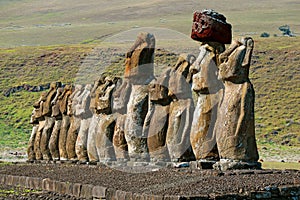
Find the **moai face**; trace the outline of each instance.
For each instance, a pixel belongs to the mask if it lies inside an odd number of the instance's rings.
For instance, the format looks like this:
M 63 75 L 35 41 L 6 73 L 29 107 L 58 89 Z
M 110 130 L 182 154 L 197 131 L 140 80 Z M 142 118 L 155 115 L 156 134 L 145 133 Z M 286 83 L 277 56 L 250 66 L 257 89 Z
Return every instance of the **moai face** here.
M 125 69 L 125 75 L 124 73 L 125 78 L 129 78 L 129 79 L 133 84 L 137 84 L 140 85 L 149 83 L 153 78 L 154 66 L 154 59 L 155 43 L 155 39 L 153 35 L 149 33 L 142 32 L 138 36 L 134 44 L 126 54 Z
M 234 41 L 230 47 L 225 52 L 220 55 L 220 59 L 224 62 L 219 66 L 219 78 L 220 78 L 224 81 L 228 81 L 236 83 L 240 83 L 244 82 L 248 80 L 250 62 L 254 44 L 253 40 L 250 38 L 242 38 L 242 39 L 238 41 Z
M 42 93 L 38 101 L 35 102 L 33 106 L 34 108 L 34 110 L 32 114 L 32 121 L 34 121 L 39 120 L 43 118 L 42 111 L 43 113 L 43 101 L 45 101 L 47 93 L 46 92 L 42 92 Z
M 101 85 L 97 88 L 95 101 L 96 109 L 96 113 L 100 113 L 109 114 L 112 112 L 112 101 L 111 103 L 112 97 L 112 93 L 116 85 L 117 79 L 114 79 L 110 77 L 106 77 L 105 80 L 104 84 Z

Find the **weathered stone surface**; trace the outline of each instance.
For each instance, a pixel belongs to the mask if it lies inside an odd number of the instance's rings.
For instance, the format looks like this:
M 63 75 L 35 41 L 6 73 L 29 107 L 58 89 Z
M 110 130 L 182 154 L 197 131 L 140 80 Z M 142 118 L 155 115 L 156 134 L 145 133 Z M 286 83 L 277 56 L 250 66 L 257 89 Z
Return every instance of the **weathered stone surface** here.
M 169 105 L 172 99 L 168 95 L 168 87 L 167 89 L 168 81 L 169 76 L 165 76 L 149 84 L 149 96 L 150 100 L 149 109 L 147 115 L 145 119 L 145 123 L 143 131 L 148 138 L 147 141 L 148 148 L 151 161 L 169 161 L 169 155 L 166 143 L 166 138 L 169 120 Z
M 130 159 L 142 161 L 148 160 L 147 136 L 144 134 L 143 129 L 145 118 L 148 111 L 148 87 L 145 85 L 132 85 L 132 92 L 129 101 L 127 109 L 127 113 L 125 123 L 125 136 L 128 146 L 128 152 Z
M 54 117 L 55 121 L 51 135 L 49 141 L 49 149 L 53 160 L 59 160 L 59 150 L 58 146 L 59 140 L 59 135 L 61 127 L 62 121 L 62 114 L 60 111 L 60 101 L 58 100 L 60 96 L 63 92 L 63 88 L 59 87 L 61 88 L 57 88 L 56 96 L 54 98 L 51 103 L 52 105 L 52 115 L 50 116 Z
M 92 195 L 94 198 L 105 199 L 106 195 L 107 188 L 100 186 L 94 186 L 92 190 Z
M 27 151 L 28 161 L 32 161 L 36 160 L 36 154 L 35 156 L 34 146 L 36 135 L 38 131 L 38 124 L 36 125 L 37 124 L 33 125 L 32 131 L 28 142 Z
M 33 111 L 34 116 L 32 116 L 33 120 L 32 121 L 38 120 L 38 128 L 34 141 L 34 147 L 35 159 L 37 160 L 41 160 L 43 159 L 42 154 L 40 147 L 40 143 L 42 134 L 45 124 L 45 119 L 43 115 L 42 114 L 43 107 L 43 103 L 42 99 L 44 99 L 46 95 L 46 94 L 44 91 L 41 95 L 41 96 L 38 101 L 34 103 L 34 113 Z
M 94 113 L 91 120 L 88 132 L 87 146 L 87 150 L 89 161 L 89 162 L 94 163 L 98 162 L 99 160 L 99 159 L 96 146 L 96 142 L 95 138 L 97 133 L 99 129 L 99 123 L 100 119 L 99 114 L 95 113 Z
M 138 36 L 134 44 L 126 54 L 125 73 L 125 79 L 126 77 L 131 85 L 131 92 L 129 100 L 127 107 L 127 114 L 125 124 L 125 136 L 128 146 L 128 151 L 130 159 L 137 160 L 148 160 L 147 137 L 143 131 L 144 122 L 148 109 L 149 100 L 148 95 L 148 89 L 147 84 L 149 84 L 154 77 L 153 72 L 154 68 L 154 59 L 155 43 L 155 39 L 153 35 L 149 33 L 142 32 Z
M 128 147 L 127 142 L 125 138 L 125 126 L 126 114 L 121 114 L 115 113 L 116 118 L 116 122 L 114 130 L 113 141 L 113 146 L 115 151 L 115 155 L 117 160 L 127 160 L 129 159 L 128 154 Z
M 116 120 L 116 116 L 112 114 L 112 94 L 115 88 L 118 79 L 113 79 L 109 77 L 106 77 L 103 83 L 99 87 L 96 91 L 96 95 L 95 104 L 96 112 L 99 116 L 98 129 L 95 135 L 95 144 L 97 151 L 98 156 L 100 161 L 111 161 L 116 159 L 113 146 L 113 138 Z
M 87 146 L 88 132 L 91 120 L 92 114 L 90 110 L 90 100 L 91 100 L 90 96 L 90 92 L 92 88 L 93 87 L 89 84 L 87 85 L 86 85 L 84 90 L 80 96 L 77 98 L 81 101 L 77 104 L 76 108 L 75 115 L 79 117 L 81 119 L 79 132 L 77 138 L 75 146 L 75 150 L 77 157 L 80 162 L 88 162 Z
M 49 142 L 53 128 L 55 123 L 55 119 L 53 117 L 45 116 L 44 115 L 45 119 L 45 123 L 41 136 L 40 144 L 40 148 L 43 158 L 43 160 L 50 160 L 52 159 L 49 147 Z
M 145 84 L 145 80 L 146 81 L 153 78 L 154 66 L 154 60 L 155 42 L 155 38 L 152 34 L 144 32 L 140 32 L 142 33 L 139 33 L 136 40 L 134 44 L 126 54 L 125 71 L 125 75 L 124 73 L 125 78 L 129 78 L 131 83 L 140 85 L 141 84 Z
M 200 47 L 200 52 L 198 57 L 196 61 L 191 68 L 190 71 L 194 74 L 192 78 L 193 80 L 192 87 L 193 91 L 197 94 L 197 102 L 196 107 L 194 113 L 193 120 L 190 137 L 191 143 L 195 156 L 197 160 L 202 159 L 209 159 L 218 160 L 219 158 L 217 147 L 216 138 L 213 132 L 217 116 L 217 108 L 219 101 L 219 92 L 223 85 L 221 81 L 217 79 L 217 74 L 218 70 L 216 61 L 218 58 L 218 53 L 223 52 L 225 49 L 224 45 L 216 42 L 205 42 Z
M 98 156 L 100 161 L 111 161 L 116 159 L 112 141 L 113 139 L 114 130 L 116 121 L 116 119 L 114 115 L 99 114 L 99 119 L 100 117 L 99 124 L 99 128 L 96 134 L 95 139 L 95 143 L 97 151 Z
M 42 181 L 42 189 L 48 191 L 53 191 L 54 193 L 55 189 L 55 181 L 52 180 L 48 178 L 44 179 Z
M 67 131 L 66 145 L 67 159 L 72 160 L 77 160 L 77 156 L 75 150 L 75 146 L 79 130 L 81 120 L 79 116 L 75 114 L 77 105 L 81 102 L 80 101 L 79 97 L 83 91 L 83 89 L 84 89 L 82 85 L 77 84 L 76 86 L 75 84 L 75 89 L 68 99 L 68 106 L 67 113 L 70 117 L 70 126 L 68 132 Z
M 70 127 L 70 117 L 68 114 L 68 107 L 69 97 L 71 96 L 73 88 L 72 85 L 66 85 L 63 92 L 59 97 L 58 99 L 60 107 L 59 108 L 62 115 L 61 129 L 60 129 L 58 145 L 59 151 L 59 155 L 61 160 L 67 160 L 68 156 L 66 148 L 67 134 Z
M 192 55 L 181 55 L 179 58 L 177 63 L 172 69 L 169 73 L 169 81 L 168 85 L 169 91 L 169 95 L 172 99 L 172 102 L 170 103 L 169 116 L 169 120 L 166 141 L 171 161 L 188 160 L 195 158 L 191 149 L 190 139 L 190 131 L 194 109 L 194 104 L 193 102 L 191 89 L 189 83 L 188 84 L 189 70 L 190 66 L 194 60 Z
M 81 193 L 81 191 L 82 185 L 80 183 L 76 183 L 74 184 L 73 185 L 73 196 L 78 197 L 80 197 Z
M 91 88 L 90 97 L 90 104 L 89 108 L 93 116 L 92 117 L 88 131 L 87 146 L 87 152 L 89 160 L 89 163 L 96 163 L 100 160 L 99 159 L 97 152 L 95 141 L 95 137 L 97 132 L 99 128 L 98 124 L 100 119 L 96 109 L 96 92 L 99 87 L 105 83 L 105 76 L 100 76 L 94 83 L 92 90 Z
M 230 44 L 231 42 L 232 36 L 231 29 L 231 25 L 226 22 L 226 17 L 212 10 L 202 10 L 204 11 L 194 13 L 192 30 L 191 37 L 192 39 L 203 42 L 204 41 L 221 42 L 219 43 Z
M 118 79 L 117 83 L 116 81 L 116 86 L 112 96 L 112 112 L 115 113 L 126 114 L 127 112 L 127 107 L 129 100 L 131 92 L 131 84 L 130 84 L 128 79 Z
M 80 195 L 81 198 L 88 199 L 93 199 L 93 192 L 92 194 L 93 189 L 93 185 L 84 184 L 83 186 L 82 184 Z
M 252 162 L 258 160 L 258 155 L 255 137 L 254 116 L 254 89 L 248 77 L 251 57 L 254 44 L 253 40 L 250 38 L 244 38 L 239 41 L 235 41 L 225 52 L 220 55 L 220 60 L 222 63 L 219 67 L 219 77 L 223 80 L 225 88 L 223 96 L 220 102 L 218 113 L 218 117 L 216 122 L 215 131 L 220 158 Z
M 62 120 L 60 119 L 56 119 L 55 117 L 55 122 L 53 128 L 53 132 L 52 130 L 51 136 L 49 140 L 49 148 L 51 155 L 52 159 L 55 160 L 59 160 L 59 150 L 58 146 L 59 140 L 59 135 L 61 128 Z
M 50 160 L 52 159 L 49 147 L 49 142 L 53 128 L 55 121 L 55 119 L 51 116 L 52 114 L 52 105 L 51 103 L 52 101 L 55 97 L 58 87 L 61 87 L 61 83 L 59 82 L 54 82 L 50 84 L 50 89 L 46 94 L 42 100 L 42 114 L 45 118 L 45 125 L 42 132 L 41 136 L 40 147 L 43 158 L 43 160 Z

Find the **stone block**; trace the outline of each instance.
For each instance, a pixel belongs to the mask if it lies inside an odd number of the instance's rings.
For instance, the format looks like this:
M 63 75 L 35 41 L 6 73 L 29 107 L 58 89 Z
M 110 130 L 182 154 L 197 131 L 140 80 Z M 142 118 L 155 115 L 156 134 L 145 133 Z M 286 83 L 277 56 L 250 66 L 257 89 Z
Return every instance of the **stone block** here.
M 66 183 L 66 193 L 65 194 L 72 196 L 73 196 L 73 183 L 66 182 L 65 185 Z
M 133 194 L 131 192 L 127 192 L 119 190 L 118 189 L 115 193 L 115 199 L 120 200 L 129 200 L 133 199 Z
M 67 192 L 67 184 L 65 182 L 61 182 L 57 181 L 55 183 L 55 192 L 61 194 L 66 194 Z
M 24 186 L 22 187 L 26 187 L 26 178 L 28 177 L 24 176 L 20 176 L 19 179 L 19 185 Z
M 7 175 L 6 178 L 6 185 L 7 185 L 11 186 L 13 183 L 13 176 L 11 175 Z
M 138 200 L 146 200 L 146 196 L 144 194 L 134 193 L 133 194 L 133 198 L 131 199 Z
M 80 196 L 82 185 L 78 183 L 74 183 L 76 184 L 73 184 L 73 193 L 72 191 L 73 196 L 77 197 L 81 197 Z
M 115 199 L 116 190 L 112 189 L 107 189 L 106 191 L 106 195 L 105 199 Z
M 48 178 L 44 179 L 42 181 L 42 189 L 48 191 L 54 192 L 55 190 L 55 181 L 52 180 Z
M 280 186 L 279 188 L 280 194 L 280 196 L 285 197 L 299 197 L 300 195 L 300 185 L 296 186 Z
M 88 184 L 84 184 L 83 186 L 82 184 L 80 195 L 81 198 L 88 199 L 93 199 L 93 194 L 92 196 L 93 192 L 92 194 L 93 188 L 95 186 Z
M 6 175 L 4 174 L 0 174 L 0 184 L 5 184 L 6 182 Z
M 251 199 L 270 199 L 272 197 L 272 193 L 267 191 L 263 191 L 259 192 L 257 191 L 255 192 L 251 192 Z
M 94 186 L 92 190 L 92 195 L 94 198 L 105 199 L 106 195 L 107 188 L 100 186 Z
M 179 196 L 173 196 L 169 195 L 171 196 L 167 195 L 165 197 L 164 195 L 164 200 L 180 200 L 185 199 Z
M 12 179 L 12 185 L 16 186 L 19 185 L 19 176 L 13 176 Z
M 158 195 L 152 195 L 144 194 L 144 196 L 145 200 L 164 200 L 164 196 L 160 195 L 162 196 Z
M 30 187 L 31 189 L 35 189 L 38 190 L 43 188 L 43 180 L 40 178 L 31 178 L 29 182 Z

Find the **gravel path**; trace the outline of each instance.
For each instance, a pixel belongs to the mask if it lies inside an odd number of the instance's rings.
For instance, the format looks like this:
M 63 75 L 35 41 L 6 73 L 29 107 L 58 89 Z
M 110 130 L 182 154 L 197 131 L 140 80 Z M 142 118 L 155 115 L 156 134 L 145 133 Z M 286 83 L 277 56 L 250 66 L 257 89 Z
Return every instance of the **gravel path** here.
M 257 191 L 263 191 L 270 187 L 279 187 L 279 186 L 300 184 L 300 171 L 294 170 L 245 170 L 221 172 L 214 170 L 201 170 L 186 168 L 168 168 L 154 169 L 153 171 L 145 173 L 130 173 L 107 167 L 103 165 L 92 166 L 86 165 L 56 164 L 12 164 L 10 165 L 4 165 L 0 166 L 0 174 L 48 178 L 59 181 L 86 184 L 98 185 L 118 190 L 139 193 L 162 195 L 183 195 L 187 196 L 237 193 L 242 194 L 246 192 Z M 51 193 L 29 193 L 35 197 L 44 196 L 53 196 L 53 199 L 66 199 L 66 196 L 62 197 Z M 1 192 L 0 197 L 1 200 Z

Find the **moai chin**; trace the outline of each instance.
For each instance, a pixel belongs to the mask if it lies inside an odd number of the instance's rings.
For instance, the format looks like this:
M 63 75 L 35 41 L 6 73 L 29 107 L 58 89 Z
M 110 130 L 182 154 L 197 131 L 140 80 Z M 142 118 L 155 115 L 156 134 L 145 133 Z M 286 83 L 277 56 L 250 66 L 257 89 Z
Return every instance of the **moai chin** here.
M 128 144 L 128 150 L 129 156 L 132 161 L 146 161 L 149 159 L 147 145 L 147 136 L 143 132 L 143 128 L 146 115 L 148 111 L 149 98 L 148 91 L 148 85 L 154 77 L 153 72 L 154 59 L 155 43 L 155 39 L 153 35 L 149 33 L 142 32 L 138 36 L 134 44 L 126 55 L 125 72 L 125 77 L 130 83 L 132 88 L 129 100 L 127 107 L 127 114 L 125 124 L 125 137 Z
M 245 167 L 241 163 L 237 163 L 232 168 L 244 167 L 249 168 L 249 163 L 254 163 L 254 167 L 259 167 L 258 161 L 258 154 L 255 136 L 254 111 L 254 90 L 248 76 L 252 52 L 254 45 L 253 39 L 249 37 L 234 41 L 227 50 L 220 55 L 220 62 L 222 62 L 219 67 L 219 77 L 224 83 L 225 87 L 223 96 L 220 102 L 217 120 L 215 130 L 217 138 L 218 147 L 221 159 L 226 159 L 232 162 L 246 162 Z M 224 168 L 222 161 L 220 166 Z
M 193 75 L 192 78 L 192 90 L 197 94 L 197 102 L 193 118 L 190 138 L 193 150 L 197 159 L 206 162 L 215 161 L 219 160 L 216 137 L 214 134 L 214 128 L 217 116 L 217 108 L 223 86 L 222 82 L 217 78 L 218 70 L 218 57 L 225 49 L 225 44 L 231 42 L 231 25 L 226 22 L 226 17 L 212 10 L 202 10 L 204 11 L 194 13 L 194 18 L 191 37 L 195 40 L 202 42 L 199 49 L 200 51 L 199 55 L 196 61 L 193 65 L 190 70 Z

